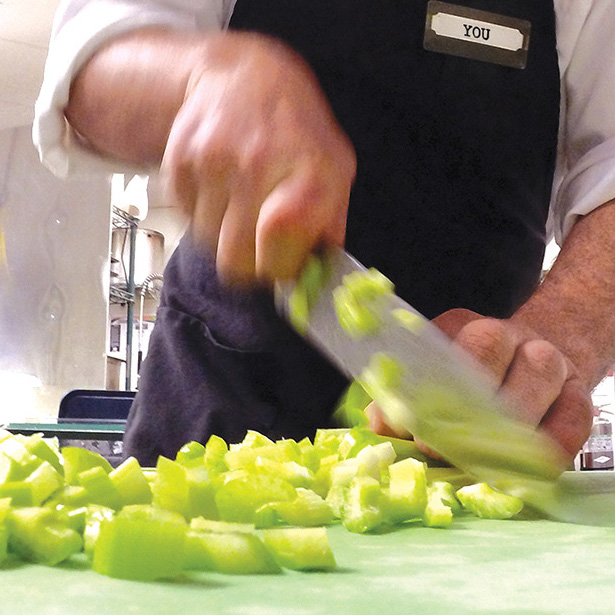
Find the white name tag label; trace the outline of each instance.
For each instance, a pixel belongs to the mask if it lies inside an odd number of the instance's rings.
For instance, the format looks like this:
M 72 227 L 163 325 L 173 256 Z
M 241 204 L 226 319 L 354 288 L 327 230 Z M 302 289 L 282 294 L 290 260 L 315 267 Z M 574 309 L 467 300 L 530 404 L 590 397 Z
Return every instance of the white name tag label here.
M 431 0 L 428 4 L 424 42 L 424 49 L 517 68 L 526 68 L 531 25 L 528 21 L 469 8 L 435 0 Z

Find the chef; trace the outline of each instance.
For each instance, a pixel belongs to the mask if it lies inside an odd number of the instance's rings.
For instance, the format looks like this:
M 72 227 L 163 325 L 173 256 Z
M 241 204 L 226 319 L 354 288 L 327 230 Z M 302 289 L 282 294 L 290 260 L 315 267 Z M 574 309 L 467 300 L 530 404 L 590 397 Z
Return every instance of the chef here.
M 518 402 L 519 417 L 549 434 L 571 460 L 588 436 L 592 418 L 591 391 L 615 361 L 615 3 L 608 0 L 457 0 L 453 3 L 380 0 L 66 0 L 58 9 L 34 126 L 34 138 L 43 161 L 59 176 L 92 165 L 159 172 L 168 197 L 189 217 L 190 227 L 168 264 L 156 324 L 127 427 L 124 451 L 151 465 L 160 453 L 170 457 L 189 439 L 205 441 L 213 432 L 234 443 L 252 428 L 274 437 L 304 437 L 326 423 L 347 382 L 342 375 L 275 316 L 270 290 L 273 280 L 296 276 L 310 252 L 326 244 L 342 244 L 365 265 L 376 267 L 395 283 L 397 292 L 476 357 L 501 388 Z M 561 246 L 559 258 L 540 284 L 545 244 L 553 234 Z M 387 428 L 376 408 L 370 411 L 375 430 Z

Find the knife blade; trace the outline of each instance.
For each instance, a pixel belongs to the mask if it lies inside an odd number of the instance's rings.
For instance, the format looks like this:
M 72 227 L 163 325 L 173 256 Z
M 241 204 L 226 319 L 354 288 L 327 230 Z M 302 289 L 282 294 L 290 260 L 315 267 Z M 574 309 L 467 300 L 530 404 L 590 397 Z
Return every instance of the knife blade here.
M 580 523 L 615 525 L 615 493 L 586 509 L 582 497 L 565 487 L 558 479 L 565 467 L 561 450 L 546 434 L 515 418 L 515 405 L 498 392 L 497 388 L 471 356 L 452 343 L 448 337 L 414 308 L 393 293 L 383 295 L 379 311 L 381 323 L 376 330 L 360 336 L 350 336 L 340 323 L 332 295 L 350 273 L 366 271 L 365 267 L 342 249 L 332 248 L 321 255 L 328 276 L 310 306 L 308 323 L 302 335 L 350 378 L 371 383 L 370 393 L 392 425 L 404 429 L 442 455 L 448 462 L 474 477 L 510 494 L 519 496 L 530 505 L 555 519 Z M 370 362 L 374 356 L 384 354 L 402 369 L 402 378 L 396 387 L 380 387 L 370 374 Z M 291 280 L 275 284 L 275 300 L 278 311 L 290 321 L 290 302 L 296 283 Z M 400 312 L 411 315 L 412 327 L 404 326 L 397 316 Z M 611 511 L 604 512 L 605 504 Z

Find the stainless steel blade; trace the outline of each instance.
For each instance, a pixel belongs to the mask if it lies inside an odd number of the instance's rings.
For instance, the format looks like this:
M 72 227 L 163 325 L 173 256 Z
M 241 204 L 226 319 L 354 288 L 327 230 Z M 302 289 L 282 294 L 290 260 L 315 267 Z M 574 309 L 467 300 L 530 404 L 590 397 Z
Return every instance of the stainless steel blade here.
M 305 337 L 351 378 L 362 378 L 371 358 L 377 353 L 385 353 L 403 367 L 403 383 L 393 391 L 376 391 L 374 398 L 391 423 L 408 431 L 438 452 L 448 461 L 466 472 L 507 492 L 521 497 L 528 503 L 558 520 L 615 525 L 615 494 L 608 500 L 585 511 L 582 498 L 577 502 L 571 490 L 563 487 L 557 479 L 564 468 L 561 452 L 552 440 L 541 432 L 515 419 L 515 406 L 496 392 L 496 388 L 471 357 L 454 345 L 439 329 L 400 298 L 391 293 L 382 309 L 383 325 L 377 331 L 358 338 L 349 336 L 339 323 L 332 298 L 334 289 L 343 283 L 344 276 L 355 271 L 365 271 L 364 267 L 342 249 L 332 249 L 325 256 L 330 275 L 312 308 Z M 280 312 L 288 316 L 289 300 L 294 288 L 294 282 L 276 284 L 276 303 Z M 414 314 L 415 326 L 406 329 L 394 315 L 395 310 L 406 310 Z M 601 510 L 609 503 L 611 512 Z

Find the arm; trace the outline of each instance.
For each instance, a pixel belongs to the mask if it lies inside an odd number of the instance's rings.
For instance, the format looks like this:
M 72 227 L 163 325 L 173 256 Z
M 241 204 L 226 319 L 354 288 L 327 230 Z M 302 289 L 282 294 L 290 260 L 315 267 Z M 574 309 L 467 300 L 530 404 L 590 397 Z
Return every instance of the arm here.
M 160 166 L 169 195 L 190 216 L 193 234 L 216 251 L 218 272 L 232 281 L 270 280 L 295 275 L 306 257 L 320 242 L 343 243 L 348 200 L 356 166 L 353 148 L 338 125 L 314 77 L 302 59 L 281 43 L 257 35 L 229 34 L 202 36 L 149 28 L 118 37 L 99 50 L 82 69 L 73 82 L 66 115 L 71 125 L 94 150 L 132 162 Z

